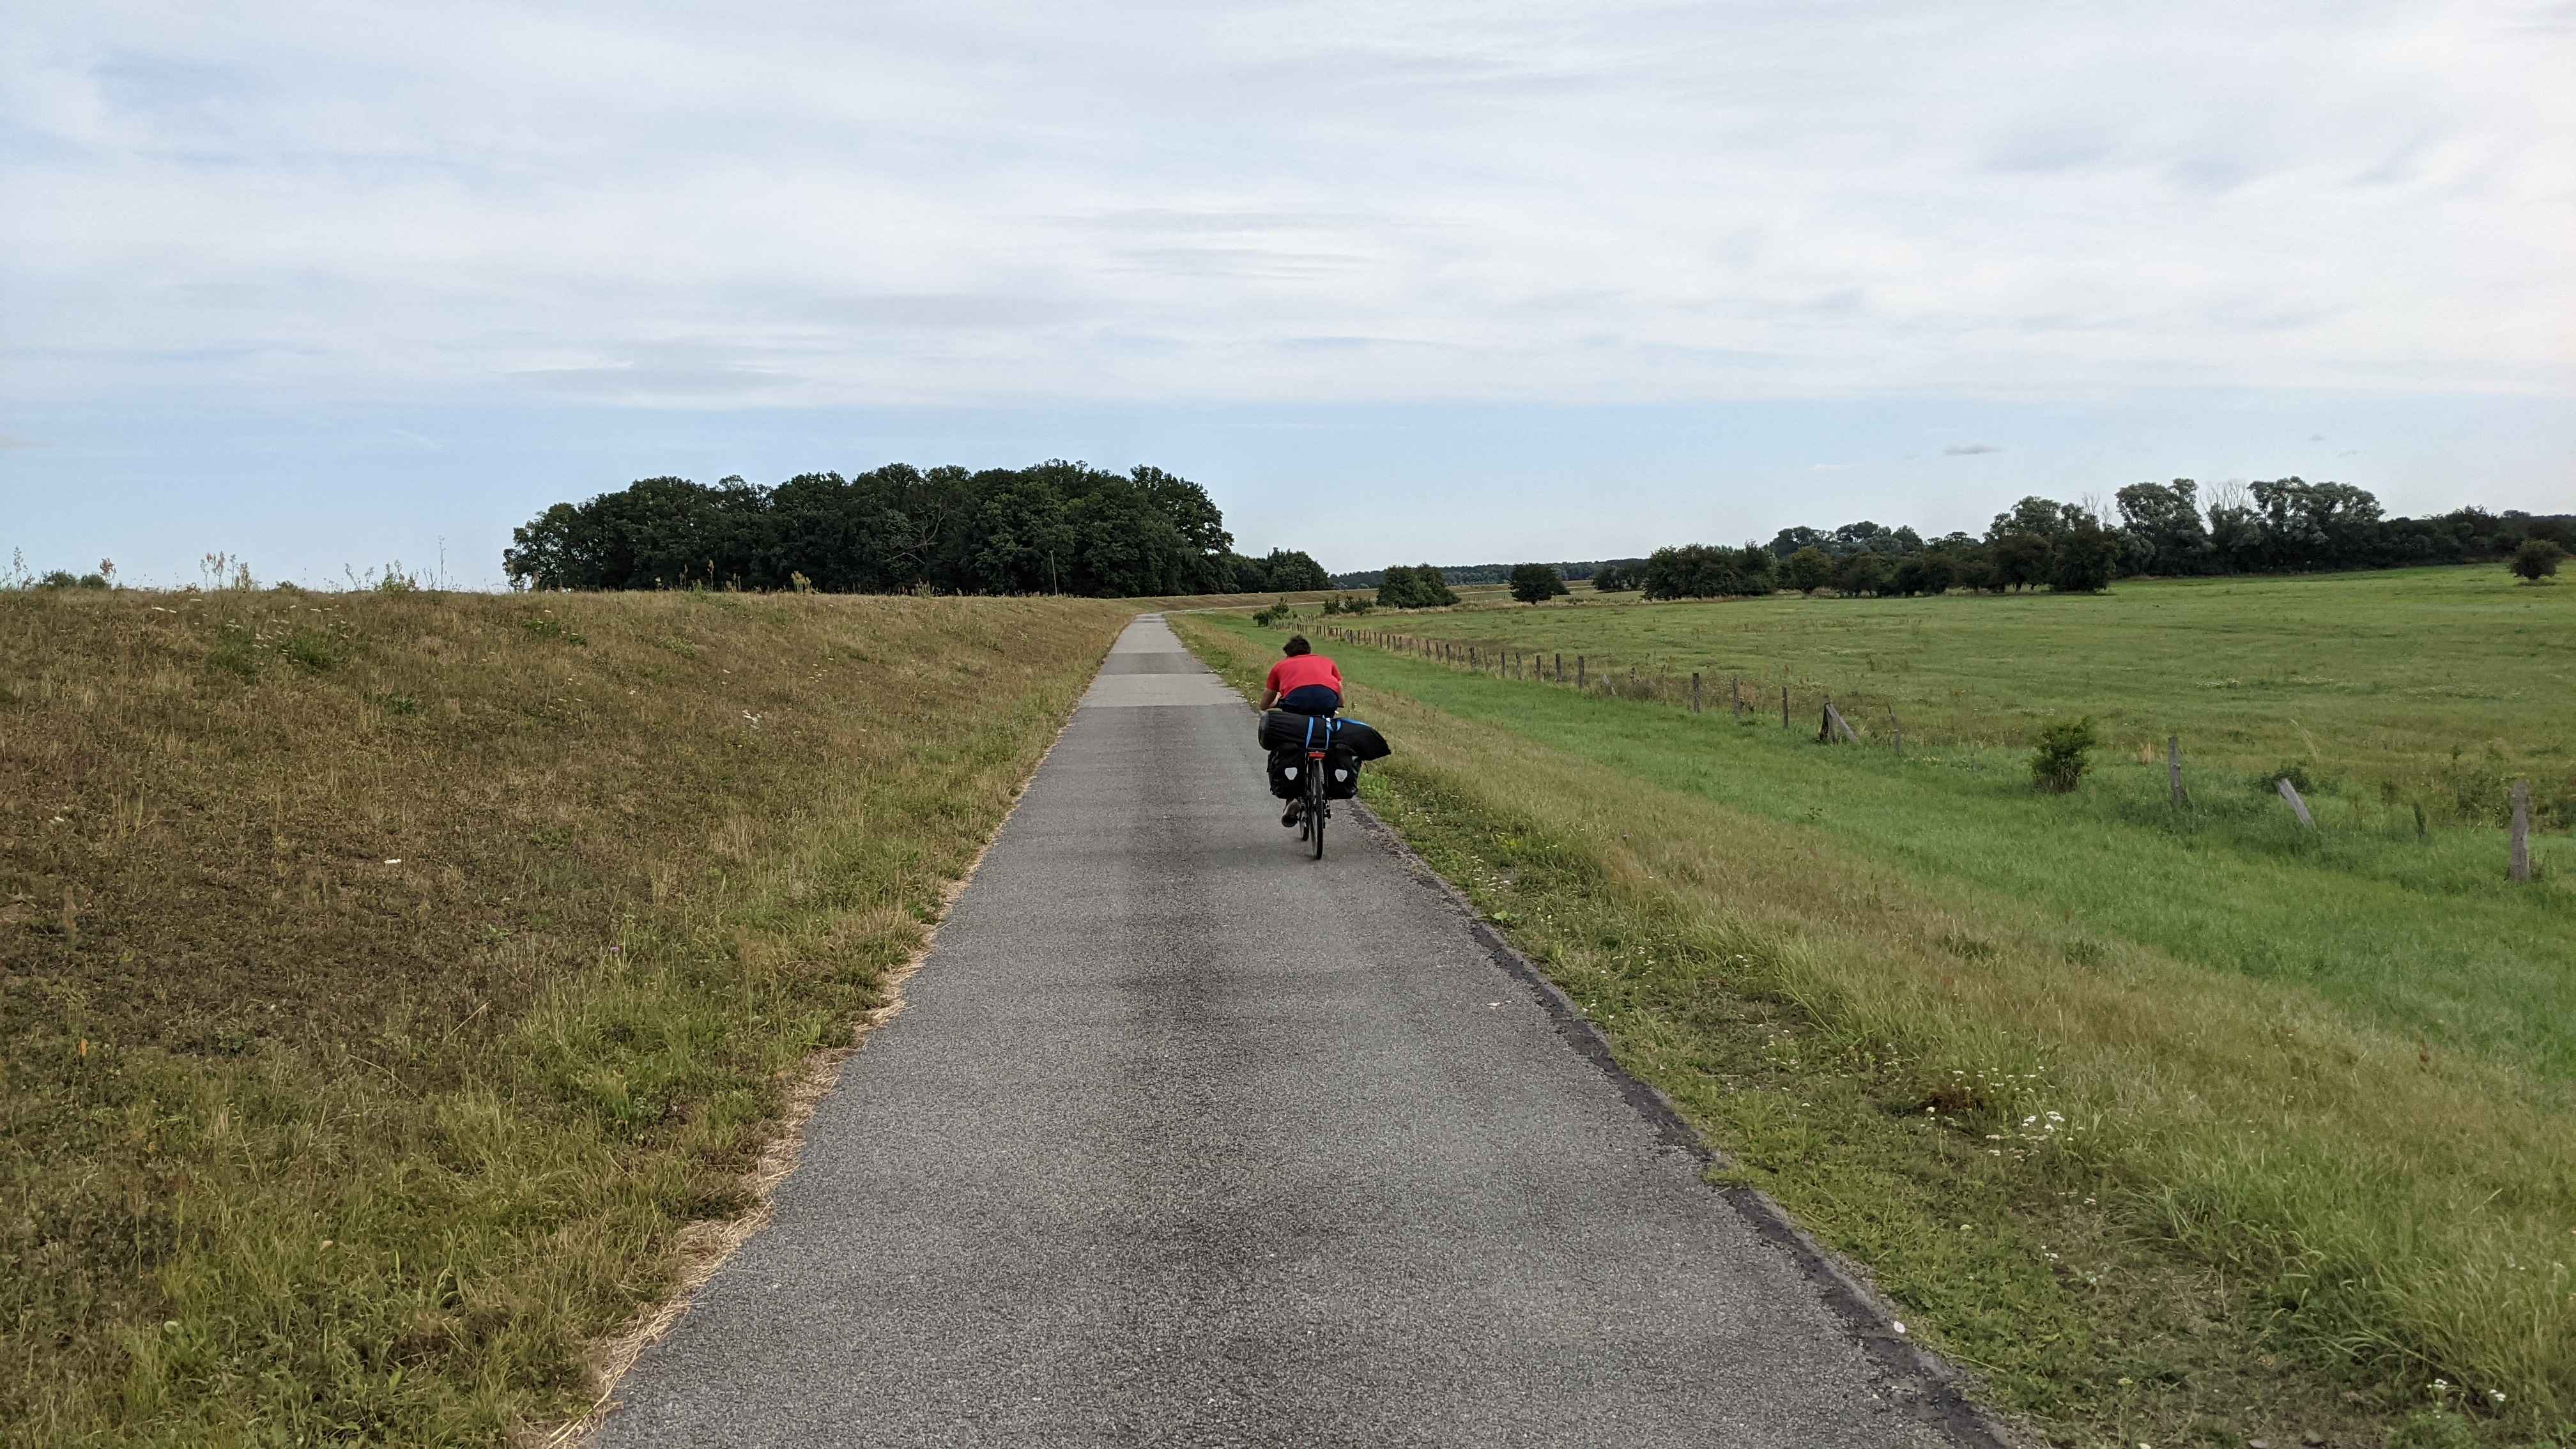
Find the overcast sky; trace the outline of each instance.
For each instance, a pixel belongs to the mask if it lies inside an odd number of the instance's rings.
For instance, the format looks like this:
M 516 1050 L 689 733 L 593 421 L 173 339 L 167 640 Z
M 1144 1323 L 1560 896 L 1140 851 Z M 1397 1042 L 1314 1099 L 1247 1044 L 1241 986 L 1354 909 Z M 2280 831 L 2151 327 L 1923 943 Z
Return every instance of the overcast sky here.
M 617 5 L 143 5 L 16 0 L 0 40 L 0 540 L 41 568 L 117 555 L 130 575 L 182 580 L 209 548 L 309 582 L 446 543 L 453 574 L 489 582 L 510 523 L 646 473 L 777 478 L 895 461 L 1159 463 L 1209 486 L 1247 547 L 1306 546 L 1333 567 L 1615 553 L 1864 517 L 1972 529 L 2024 491 L 2098 495 L 2144 477 L 2333 476 L 2378 489 L 2393 511 L 2576 504 L 2576 4 L 2148 6 L 1596 3 Z

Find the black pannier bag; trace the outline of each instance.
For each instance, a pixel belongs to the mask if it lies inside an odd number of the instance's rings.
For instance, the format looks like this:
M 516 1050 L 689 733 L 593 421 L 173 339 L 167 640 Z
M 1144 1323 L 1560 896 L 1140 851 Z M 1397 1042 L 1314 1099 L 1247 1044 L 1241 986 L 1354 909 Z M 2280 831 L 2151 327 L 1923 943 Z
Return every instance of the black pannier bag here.
M 1268 774 L 1271 793 L 1278 799 L 1298 799 L 1303 793 L 1302 772 L 1308 764 L 1303 749 L 1288 748 L 1273 750 L 1268 759 Z
M 1349 750 L 1337 748 L 1328 752 L 1324 765 L 1326 769 L 1326 794 L 1329 799 L 1344 800 L 1356 797 L 1361 766 L 1359 761 Z
M 1301 747 L 1273 750 L 1268 758 L 1268 775 L 1271 794 L 1280 799 L 1301 798 L 1304 792 L 1304 771 L 1313 763 Z M 1322 766 L 1326 771 L 1326 796 L 1332 799 L 1350 799 L 1356 796 L 1361 765 L 1347 750 L 1334 749 L 1328 752 Z

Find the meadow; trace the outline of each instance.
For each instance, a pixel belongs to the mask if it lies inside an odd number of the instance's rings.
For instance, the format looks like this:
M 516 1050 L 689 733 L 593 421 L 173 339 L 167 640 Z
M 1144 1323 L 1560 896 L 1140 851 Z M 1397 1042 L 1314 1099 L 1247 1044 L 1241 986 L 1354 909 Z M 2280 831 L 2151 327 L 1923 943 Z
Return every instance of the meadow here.
M 1530 608 L 1494 590 L 1462 591 L 1458 610 L 1376 614 L 1354 625 L 1478 647 L 1480 660 L 1508 650 L 1529 651 L 1622 689 L 1633 670 L 1645 691 L 1678 703 L 1698 671 L 1706 698 L 1724 701 L 1732 681 L 1776 717 L 1781 687 L 1810 721 L 1828 694 L 1857 731 L 1885 743 L 1894 717 L 1910 743 L 2022 745 L 2045 720 L 2091 715 L 2117 757 L 2161 765 L 2168 738 L 2179 734 L 2187 771 L 2276 775 L 2289 766 L 2334 793 L 2427 809 L 2432 819 L 2502 823 L 2508 780 L 2530 777 L 2538 807 L 2554 826 L 2576 825 L 2576 732 L 2566 710 L 2576 695 L 2576 588 L 2521 585 L 2499 567 L 2448 567 L 2332 575 L 2128 581 L 2106 595 L 1958 594 L 1901 599 L 1776 596 L 1755 600 L 1657 603 L 1580 588 L 1569 598 Z
M 1399 751 L 1368 784 L 1369 802 L 1593 1013 L 1629 1064 L 1676 1099 L 1745 1181 L 1761 1187 L 1876 1275 L 1930 1342 L 1980 1374 L 1990 1398 L 2061 1443 L 2576 1443 L 2576 983 L 2576 849 L 2555 829 L 2538 840 L 2539 881 L 2508 883 L 2502 833 L 2481 803 L 2437 800 L 2420 838 L 2409 797 L 2462 759 L 2533 774 L 2566 755 L 2547 703 L 2571 664 L 2561 593 L 2447 572 L 2236 585 L 2255 612 L 2221 630 L 2225 585 L 2125 585 L 2110 597 L 1560 604 L 1362 618 L 1353 628 L 1474 644 L 1476 665 L 1337 642 L 1357 713 L 1390 730 Z M 2041 719 L 2091 711 L 2114 745 L 2075 794 L 2033 790 L 2027 736 Z M 1632 661 L 1641 677 L 1767 673 L 1768 708 L 1743 718 L 1626 684 Z M 1194 647 L 1247 681 L 1285 631 L 1218 614 L 1179 621 Z M 1894 703 L 1908 742 L 1817 745 L 1817 698 Z M 1514 677 L 1513 652 L 1585 653 L 1588 691 Z M 2320 828 L 2298 827 L 2268 783 L 2284 762 L 2305 764 Z M 2134 745 L 2183 734 L 2191 805 L 2169 803 L 2163 766 Z M 1785 678 L 1801 704 L 1783 730 L 1775 691 Z
M 517 596 L 224 589 L 203 592 L 0 591 L 0 1338 L 0 1419 L 14 1444 L 503 1443 L 590 1407 L 595 1348 L 663 1300 L 721 1223 L 755 1205 L 747 1180 L 796 1092 L 878 1005 L 1063 721 L 1133 606 L 1099 601 L 666 594 Z

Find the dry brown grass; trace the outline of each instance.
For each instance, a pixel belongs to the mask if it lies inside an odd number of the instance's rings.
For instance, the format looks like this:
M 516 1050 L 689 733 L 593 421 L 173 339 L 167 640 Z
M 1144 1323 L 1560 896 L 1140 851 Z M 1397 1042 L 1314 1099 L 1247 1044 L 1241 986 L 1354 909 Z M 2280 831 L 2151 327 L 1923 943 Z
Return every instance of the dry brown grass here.
M 1132 607 L 1085 601 L 635 595 L 526 598 L 228 591 L 183 594 L 0 593 L 0 1334 L 31 1349 L 0 1361 L 0 1417 L 37 1442 L 231 1442 L 253 1437 L 484 1442 L 586 1403 L 583 1347 L 667 1290 L 683 1225 L 735 1211 L 796 1064 L 880 1003 L 880 973 L 907 959 Z

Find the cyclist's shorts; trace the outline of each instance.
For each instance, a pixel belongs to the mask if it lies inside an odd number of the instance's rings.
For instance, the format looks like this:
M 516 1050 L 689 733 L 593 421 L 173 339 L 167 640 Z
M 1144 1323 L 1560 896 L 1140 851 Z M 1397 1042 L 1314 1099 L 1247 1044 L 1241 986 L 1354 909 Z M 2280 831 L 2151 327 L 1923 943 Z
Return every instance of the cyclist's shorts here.
M 1337 712 L 1341 706 L 1341 698 L 1338 692 L 1325 685 L 1307 685 L 1287 692 L 1277 702 L 1277 708 L 1300 714 L 1316 716 L 1328 716 Z

